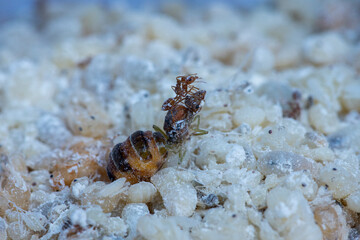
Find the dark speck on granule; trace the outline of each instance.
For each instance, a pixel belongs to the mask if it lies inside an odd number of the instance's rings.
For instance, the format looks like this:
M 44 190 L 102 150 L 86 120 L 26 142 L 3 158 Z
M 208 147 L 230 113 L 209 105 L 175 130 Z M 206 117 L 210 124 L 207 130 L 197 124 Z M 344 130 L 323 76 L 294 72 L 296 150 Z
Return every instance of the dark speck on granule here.
M 269 130 L 268 133 L 271 134 L 272 134 L 272 130 Z
M 333 171 L 337 171 L 337 168 L 332 168 Z
M 304 183 L 300 184 L 303 186 L 301 187 L 306 187 L 306 184 Z
M 83 131 L 82 127 L 77 128 L 80 130 L 78 131 Z
M 94 116 L 90 116 L 91 119 L 94 120 L 95 120 L 95 117 Z

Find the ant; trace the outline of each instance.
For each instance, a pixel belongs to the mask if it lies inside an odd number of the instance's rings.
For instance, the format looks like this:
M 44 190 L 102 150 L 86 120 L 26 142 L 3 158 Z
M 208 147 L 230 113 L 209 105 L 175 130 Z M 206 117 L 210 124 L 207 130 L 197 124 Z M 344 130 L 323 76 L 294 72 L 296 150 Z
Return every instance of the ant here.
M 163 130 L 154 125 L 155 132 L 147 131 L 137 131 L 132 134 L 125 141 L 114 146 L 109 156 L 107 168 L 107 173 L 111 181 L 119 178 L 124 177 L 132 184 L 143 180 L 148 181 L 162 166 L 165 162 L 168 155 L 168 150 L 177 151 L 176 147 L 183 143 L 189 134 L 189 128 L 192 123 L 197 120 L 197 126 L 193 131 L 192 135 L 200 135 L 207 134 L 207 131 L 199 129 L 200 122 L 200 118 L 197 114 L 201 111 L 206 93 L 206 90 L 200 90 L 192 85 L 199 77 L 195 74 L 185 76 L 181 76 L 177 77 L 177 85 L 172 87 L 176 94 L 176 98 L 170 98 L 164 102 L 162 109 L 168 111 L 164 123 Z M 179 156 L 182 162 L 184 155 L 179 149 Z
M 177 82 L 176 86 L 172 87 L 176 95 L 174 98 L 170 98 L 164 102 L 161 110 L 168 111 L 164 121 L 163 132 L 158 126 L 153 126 L 155 130 L 160 132 L 166 137 L 168 144 L 178 144 L 182 143 L 189 134 L 189 128 L 192 123 L 197 120 L 197 125 L 195 129 L 193 129 L 193 135 L 200 135 L 207 134 L 207 131 L 199 129 L 200 121 L 200 117 L 196 115 L 201 111 L 204 100 L 206 94 L 206 90 L 200 90 L 197 87 L 190 85 L 200 78 L 195 74 L 191 74 L 186 76 L 179 76 L 176 78 Z
M 192 85 L 190 85 L 200 78 L 195 74 L 189 74 L 191 75 L 183 76 L 179 76 L 176 78 L 177 82 L 175 86 L 171 86 L 176 95 L 174 98 L 170 98 L 165 101 L 162 106 L 162 111 L 167 111 L 183 101 L 185 101 L 184 100 L 188 94 L 192 94 L 199 90 L 200 89 Z

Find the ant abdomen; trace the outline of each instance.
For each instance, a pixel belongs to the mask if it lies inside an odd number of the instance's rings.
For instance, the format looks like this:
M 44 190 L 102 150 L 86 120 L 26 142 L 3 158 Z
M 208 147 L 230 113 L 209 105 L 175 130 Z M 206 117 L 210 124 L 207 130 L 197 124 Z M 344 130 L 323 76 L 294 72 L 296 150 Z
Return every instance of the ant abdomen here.
M 190 123 L 189 119 L 191 112 L 188 111 L 187 107 L 186 107 L 182 105 L 176 105 L 176 106 L 172 108 L 168 111 L 166 116 L 165 119 L 163 128 L 168 138 L 168 142 L 171 143 L 181 143 L 188 136 L 189 132 L 188 128 Z
M 187 95 L 185 98 L 184 104 L 193 115 L 196 115 L 202 108 L 202 107 L 206 93 L 206 91 L 204 90 L 200 90 L 194 93 L 195 94 Z
M 152 176 L 161 168 L 165 161 L 167 155 L 167 151 L 165 146 L 166 140 L 164 136 L 159 132 L 143 131 L 136 131 L 122 143 L 115 145 L 110 154 L 107 169 L 108 176 L 112 181 L 116 179 L 124 177 L 132 184 L 141 181 L 149 181 Z
M 169 98 L 163 103 L 162 108 L 163 111 L 167 111 L 171 109 L 176 103 L 176 100 L 173 98 Z

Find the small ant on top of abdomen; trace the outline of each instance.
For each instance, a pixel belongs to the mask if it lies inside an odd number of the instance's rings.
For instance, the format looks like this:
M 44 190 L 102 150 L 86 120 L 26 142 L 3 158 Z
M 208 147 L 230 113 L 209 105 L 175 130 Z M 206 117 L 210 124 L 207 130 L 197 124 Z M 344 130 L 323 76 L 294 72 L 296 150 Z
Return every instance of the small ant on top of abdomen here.
M 177 85 L 172 87 L 176 95 L 174 98 L 170 98 L 164 102 L 162 109 L 167 112 L 164 123 L 164 131 L 154 125 L 155 132 L 147 131 L 137 131 L 132 134 L 125 141 L 114 146 L 109 156 L 107 168 L 107 173 L 111 181 L 124 177 L 132 184 L 141 181 L 149 181 L 152 176 L 160 169 L 165 162 L 168 154 L 168 150 L 176 148 L 177 144 L 182 144 L 189 135 L 189 129 L 191 124 L 197 119 L 197 127 L 192 129 L 192 135 L 199 135 L 206 134 L 207 131 L 199 129 L 200 119 L 198 115 L 203 105 L 206 92 L 192 85 L 199 77 L 195 74 L 177 77 Z
M 195 81 L 200 78 L 195 74 L 191 74 L 187 76 L 179 76 L 176 78 L 177 82 L 175 86 L 171 86 L 176 95 L 174 98 L 170 98 L 165 101 L 162 106 L 162 110 L 164 111 L 168 111 L 169 110 L 180 103 L 183 102 L 186 96 L 193 93 L 199 89 L 191 84 L 195 82 Z
M 199 129 L 200 119 L 197 115 L 200 111 L 204 102 L 206 91 L 198 88 L 192 85 L 199 77 L 195 74 L 191 74 L 186 76 L 178 76 L 176 86 L 171 86 L 176 95 L 174 98 L 170 98 L 164 102 L 162 106 L 162 110 L 168 111 L 166 115 L 163 128 L 165 132 L 164 134 L 169 144 L 178 144 L 183 142 L 189 134 L 189 128 L 192 122 L 196 120 L 198 121 L 196 128 L 192 129 L 194 135 L 199 135 L 206 134 L 207 131 Z M 157 131 L 162 131 L 156 126 L 153 127 Z

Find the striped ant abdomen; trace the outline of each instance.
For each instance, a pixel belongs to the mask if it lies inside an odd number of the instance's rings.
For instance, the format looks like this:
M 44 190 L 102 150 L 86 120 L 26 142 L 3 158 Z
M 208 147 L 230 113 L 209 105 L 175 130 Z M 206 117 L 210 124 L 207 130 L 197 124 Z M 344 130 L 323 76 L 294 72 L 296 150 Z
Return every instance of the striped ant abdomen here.
M 161 133 L 148 131 L 136 131 L 123 142 L 114 146 L 109 156 L 109 162 L 107 168 L 107 172 L 109 177 L 112 181 L 119 178 L 125 177 L 131 184 L 143 181 L 149 181 L 152 176 L 161 168 L 165 161 L 167 155 L 167 151 L 165 146 L 166 142 L 165 138 Z

